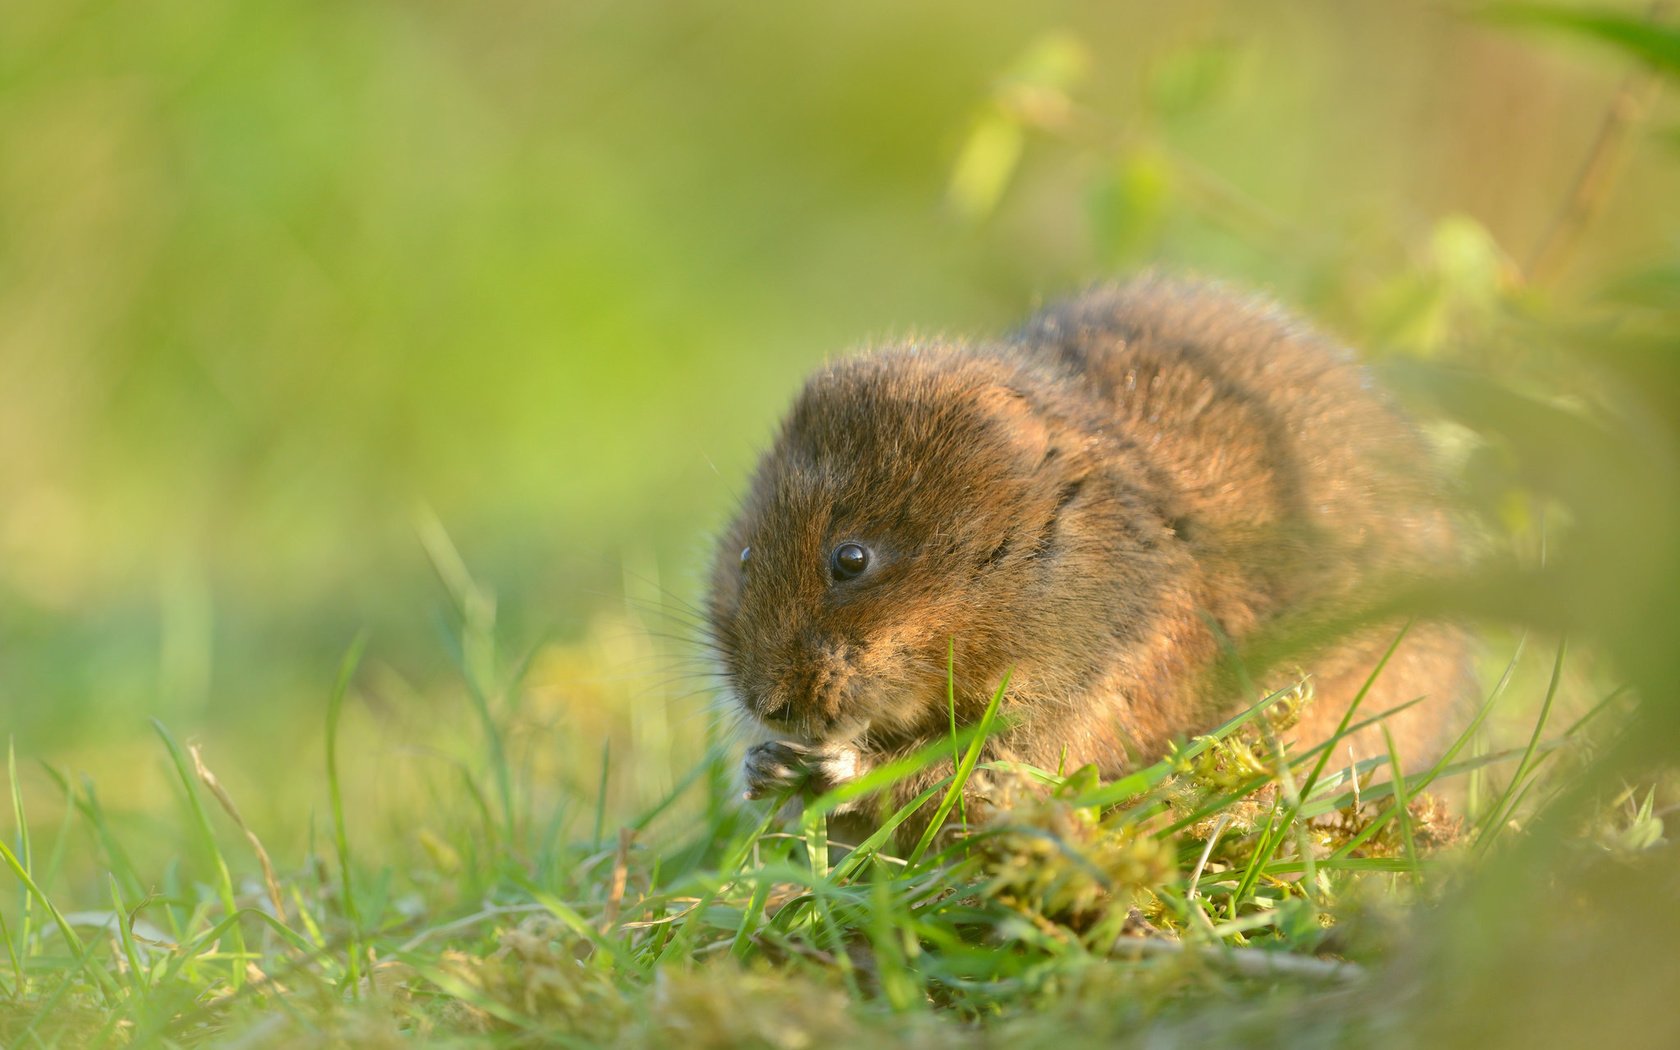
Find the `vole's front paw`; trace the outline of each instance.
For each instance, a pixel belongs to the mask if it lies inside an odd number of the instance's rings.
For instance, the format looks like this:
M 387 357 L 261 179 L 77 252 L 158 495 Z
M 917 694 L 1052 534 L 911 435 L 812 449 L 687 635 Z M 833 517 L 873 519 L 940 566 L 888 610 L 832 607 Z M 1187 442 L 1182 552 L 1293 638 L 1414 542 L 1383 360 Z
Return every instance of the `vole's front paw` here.
M 744 766 L 747 799 L 756 799 L 772 796 L 791 789 L 814 795 L 823 793 L 862 774 L 866 766 L 862 756 L 855 748 L 844 745 L 809 746 L 786 741 L 771 741 L 751 747 L 746 754 Z
M 756 799 L 773 796 L 784 791 L 801 787 L 808 776 L 806 765 L 811 748 L 785 741 L 771 741 L 752 746 L 746 753 L 744 764 L 747 799 Z

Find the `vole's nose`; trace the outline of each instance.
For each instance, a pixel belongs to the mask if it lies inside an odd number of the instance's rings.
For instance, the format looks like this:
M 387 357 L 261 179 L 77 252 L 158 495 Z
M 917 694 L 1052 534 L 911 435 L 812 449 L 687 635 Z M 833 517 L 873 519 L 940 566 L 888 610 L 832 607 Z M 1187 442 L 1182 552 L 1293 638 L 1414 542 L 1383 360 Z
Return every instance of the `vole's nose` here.
M 791 700 L 785 698 L 778 700 L 772 698 L 766 702 L 761 712 L 761 717 L 767 721 L 784 721 L 790 716 L 792 707 Z

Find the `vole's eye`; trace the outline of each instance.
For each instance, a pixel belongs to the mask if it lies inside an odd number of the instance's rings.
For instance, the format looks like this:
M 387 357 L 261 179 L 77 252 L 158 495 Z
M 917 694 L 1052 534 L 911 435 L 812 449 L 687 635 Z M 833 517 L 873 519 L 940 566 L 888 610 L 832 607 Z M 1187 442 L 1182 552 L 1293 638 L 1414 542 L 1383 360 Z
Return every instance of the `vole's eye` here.
M 745 546 L 740 553 L 740 564 L 743 571 L 749 562 L 751 554 L 751 546 Z
M 831 556 L 831 570 L 834 577 L 841 580 L 854 578 L 864 572 L 870 561 L 870 553 L 867 548 L 857 542 L 845 542 L 836 547 Z

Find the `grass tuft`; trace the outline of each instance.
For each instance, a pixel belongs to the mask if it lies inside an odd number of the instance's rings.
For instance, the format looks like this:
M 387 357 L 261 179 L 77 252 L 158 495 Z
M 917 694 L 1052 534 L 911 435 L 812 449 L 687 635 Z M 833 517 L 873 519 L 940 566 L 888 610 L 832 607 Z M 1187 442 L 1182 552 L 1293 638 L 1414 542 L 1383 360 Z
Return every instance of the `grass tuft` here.
M 606 806 L 592 776 L 558 799 L 521 764 L 445 763 L 426 810 L 397 814 L 406 831 L 363 830 L 345 776 L 362 773 L 366 747 L 347 744 L 345 715 L 367 639 L 347 650 L 329 699 L 323 745 L 335 867 L 272 857 L 195 749 L 155 726 L 180 792 L 192 852 L 158 873 L 140 870 L 91 784 L 53 775 L 93 851 L 79 861 L 62 821 L 49 852 L 98 877 L 89 910 L 62 912 L 42 886 L 38 843 L 21 834 L 0 855 L 22 889 L 22 905 L 0 913 L 11 971 L 0 988 L 0 1039 L 8 1045 L 164 1046 L 333 1044 L 658 1045 L 756 1040 L 777 1046 L 814 1025 L 893 1046 L 965 1038 L 974 1025 L 1037 1040 L 1115 1029 L 1089 1012 L 1120 995 L 1135 1032 L 1176 1031 L 1206 1010 L 1232 1012 L 1262 996 L 1297 1010 L 1333 1010 L 1355 1029 L 1378 1024 L 1390 1006 L 1377 975 L 1404 942 L 1387 910 L 1450 893 L 1478 852 L 1499 852 L 1531 787 L 1558 765 L 1541 759 L 1578 747 L 1600 704 L 1558 738 L 1534 731 L 1524 747 L 1473 749 L 1467 732 L 1434 766 L 1404 778 L 1396 752 L 1331 773 L 1328 757 L 1340 738 L 1392 715 L 1347 713 L 1330 740 L 1287 752 L 1279 733 L 1314 697 L 1303 685 L 1277 690 L 1157 762 L 1105 783 L 1092 769 L 1045 771 L 987 758 L 986 741 L 1001 722 L 1007 678 L 990 697 L 983 718 L 899 762 L 810 801 L 797 821 L 725 797 L 727 753 L 710 746 L 682 777 L 629 812 Z M 826 823 L 836 808 L 935 765 L 949 770 L 849 853 L 831 851 Z M 1654 796 L 1626 793 L 1608 805 L 1597 848 L 1636 854 L 1666 841 Z M 1483 769 L 1513 771 L 1473 828 L 1424 789 Z M 517 796 L 553 808 L 554 820 L 512 826 L 483 812 L 504 774 Z M 895 855 L 891 831 L 921 814 L 929 819 L 913 848 Z M 990 799 L 980 804 L 962 789 L 984 770 Z M 218 829 L 200 789 L 216 797 L 233 826 Z M 1473 730 L 1512 681 L 1509 673 L 1478 711 Z M 1557 691 L 1561 653 L 1538 707 Z M 483 714 L 469 696 L 461 709 L 469 725 Z M 13 814 L 25 815 L 13 761 Z M 251 847 L 228 850 L 224 831 Z

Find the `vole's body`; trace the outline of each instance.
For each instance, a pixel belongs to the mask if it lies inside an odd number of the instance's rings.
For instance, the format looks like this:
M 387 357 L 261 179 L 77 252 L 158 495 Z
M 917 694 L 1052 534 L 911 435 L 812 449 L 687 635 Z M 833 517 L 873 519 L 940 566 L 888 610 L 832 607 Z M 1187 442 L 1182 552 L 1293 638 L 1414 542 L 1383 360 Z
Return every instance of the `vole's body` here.
M 1202 731 L 1243 701 L 1231 675 L 1217 675 L 1222 633 L 1239 646 L 1288 620 L 1343 608 L 1372 590 L 1439 566 L 1452 557 L 1451 525 L 1429 481 L 1423 442 L 1347 353 L 1270 305 L 1209 286 L 1149 280 L 1095 290 L 1039 315 L 1010 341 L 971 346 L 919 342 L 838 361 L 811 378 L 759 468 L 752 490 L 721 545 L 709 606 L 710 627 L 737 699 L 773 738 L 748 754 L 748 787 L 760 793 L 812 774 L 819 789 L 948 733 L 947 646 L 954 641 L 956 719 L 974 721 L 1007 671 L 1012 673 L 1003 709 L 1016 725 L 991 752 L 1051 769 L 1094 763 L 1109 775 L 1159 754 L 1171 739 Z M 1466 683 L 1466 648 L 1453 630 L 1418 630 L 1394 656 L 1361 709 L 1370 714 L 1427 695 L 1388 723 L 1404 755 L 1424 758 L 1437 749 L 1448 711 Z M 1394 633 L 1386 630 L 1293 658 L 1313 675 L 1317 699 L 1292 737 L 1314 743 L 1328 736 Z M 1358 758 L 1385 752 L 1381 737 L 1370 731 L 1348 738 Z M 832 553 L 847 543 L 865 550 L 865 568 L 853 575 Z

